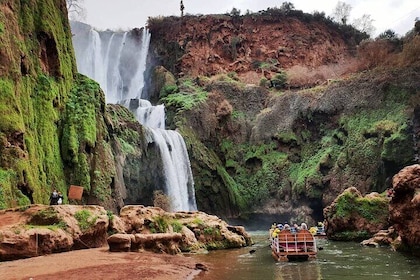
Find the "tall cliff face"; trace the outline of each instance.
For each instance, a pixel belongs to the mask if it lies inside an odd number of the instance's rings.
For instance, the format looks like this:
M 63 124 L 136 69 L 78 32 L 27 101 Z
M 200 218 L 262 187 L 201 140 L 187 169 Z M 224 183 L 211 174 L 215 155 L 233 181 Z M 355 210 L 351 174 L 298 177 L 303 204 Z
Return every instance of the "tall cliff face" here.
M 1 93 L 0 108 L 0 181 L 1 185 L 0 202 L 1 207 L 26 204 L 31 201 L 48 202 L 48 194 L 51 188 L 65 189 L 65 177 L 60 152 L 60 125 L 61 117 L 73 83 L 73 75 L 76 69 L 73 52 L 65 2 L 53 0 L 39 1 L 34 0 L 26 1 L 5 0 L 0 3 L 0 89 Z
M 152 35 L 151 49 L 156 63 L 165 67 L 178 78 L 176 85 L 168 82 L 153 90 L 167 106 L 170 123 L 181 131 L 188 144 L 196 183 L 197 203 L 200 210 L 224 216 L 246 215 L 256 213 L 280 215 L 284 219 L 312 222 L 323 219 L 322 209 L 333 201 L 335 197 L 348 187 L 355 187 L 363 194 L 372 191 L 383 192 L 390 183 L 390 178 L 403 167 L 414 162 L 417 144 L 416 112 L 419 105 L 418 94 L 419 82 L 418 59 L 407 59 L 416 57 L 419 47 L 418 36 L 405 44 L 401 54 L 394 53 L 402 50 L 377 48 L 366 43 L 361 49 L 356 45 L 363 36 L 356 31 L 349 32 L 343 28 L 295 11 L 295 15 L 283 14 L 275 16 L 268 14 L 237 16 L 206 16 L 154 19 L 149 22 Z M 376 65 L 384 59 L 408 62 L 370 71 L 350 74 L 336 68 L 338 75 L 328 81 L 326 76 L 321 77 L 322 84 L 302 82 L 299 91 L 290 86 L 290 75 L 280 87 L 266 82 L 275 80 L 273 76 L 290 70 L 299 65 L 308 69 L 334 64 L 350 68 L 349 57 L 358 63 Z M 151 76 L 161 82 L 168 74 L 160 68 Z
M 107 110 L 104 95 L 98 84 L 77 72 L 70 28 L 67 16 L 66 4 L 64 0 L 33 0 L 23 1 L 5 0 L 0 3 L 0 184 L 0 208 L 4 208 L 39 203 L 49 204 L 50 191 L 54 188 L 64 193 L 66 203 L 69 185 L 78 185 L 84 188 L 83 199 L 72 203 L 100 204 L 111 210 L 117 210 L 124 205 L 124 200 L 127 196 L 123 177 L 127 178 L 129 186 L 133 181 L 137 182 L 142 175 L 131 171 L 139 166 L 131 164 L 132 158 L 143 157 L 145 145 L 137 139 L 143 139 L 141 125 L 129 125 L 122 134 L 118 127 L 133 120 L 133 115 L 120 108 Z M 116 113 L 121 109 L 125 113 Z
M 312 68 L 328 64 L 337 63 L 354 52 L 357 43 L 367 36 L 356 31 L 346 32 L 335 24 L 320 15 L 305 14 L 300 11 L 286 11 L 279 9 L 270 9 L 259 13 L 241 16 L 219 15 L 174 17 L 149 19 L 148 27 L 153 35 L 151 44 L 156 58 L 162 65 L 175 74 L 193 76 L 203 75 L 209 76 L 221 73 L 235 72 L 241 74 L 253 72 L 259 67 L 268 73 L 275 73 L 280 69 L 286 69 L 296 65 L 300 65 Z

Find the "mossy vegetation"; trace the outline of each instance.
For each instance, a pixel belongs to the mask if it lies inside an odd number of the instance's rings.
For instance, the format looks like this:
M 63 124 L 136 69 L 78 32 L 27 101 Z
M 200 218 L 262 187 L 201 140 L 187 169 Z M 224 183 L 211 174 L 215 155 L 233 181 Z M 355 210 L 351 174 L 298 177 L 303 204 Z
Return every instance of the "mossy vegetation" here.
M 272 191 L 280 188 L 279 183 L 280 182 L 281 170 L 287 162 L 287 155 L 277 151 L 274 143 L 263 145 L 235 144 L 227 139 L 221 142 L 221 150 L 224 154 L 225 158 L 225 166 L 229 171 L 228 178 L 232 178 L 229 184 L 232 193 L 236 195 L 239 199 L 237 203 L 241 210 L 251 209 L 256 205 L 260 205 L 269 198 Z
M 346 218 L 353 217 L 357 215 L 365 219 L 371 223 L 380 223 L 387 219 L 388 215 L 388 202 L 386 197 L 376 197 L 372 198 L 360 197 L 354 193 L 350 192 L 345 192 L 337 199 L 336 204 L 336 210 L 334 215 L 340 218 Z
M 22 112 L 18 109 L 17 109 L 9 105 L 16 103 L 15 93 L 16 95 L 15 88 L 13 80 L 1 78 L 0 81 L 0 90 L 2 94 L 1 99 L 2 97 L 2 101 L 0 104 L 0 114 L 2 117 L 0 124 L 0 131 L 3 133 L 9 133 L 15 131 L 24 131 L 24 124 L 22 116 Z
M 66 194 L 66 185 L 58 140 L 60 131 L 61 111 L 68 96 L 73 80 L 73 74 L 76 68 L 67 16 L 59 2 L 51 0 L 44 1 L 10 1 L 14 15 L 0 13 L 1 36 L 0 43 L 2 49 L 0 56 L 4 58 L 3 76 L 0 80 L 0 89 L 2 96 L 0 103 L 0 138 L 11 147 L 6 149 L 0 148 L 2 157 L 1 166 L 2 194 L 0 194 L 0 208 L 39 203 L 47 203 L 51 188 L 56 188 Z
M 87 231 L 94 226 L 98 217 L 93 215 L 92 214 L 89 210 L 85 209 L 81 210 L 80 210 L 75 213 L 74 216 L 78 223 L 79 227 L 83 233 Z
M 165 233 L 168 231 L 170 222 L 168 218 L 169 217 L 161 216 L 156 216 L 158 217 L 154 217 L 153 221 L 149 224 L 149 227 L 152 233 Z
M 56 211 L 51 207 L 39 211 L 34 214 L 31 218 L 28 224 L 30 228 L 45 227 L 51 230 L 55 230 L 60 229 L 66 230 L 67 229 L 67 225 L 64 220 L 61 219 Z
M 410 92 L 397 83 L 375 93 L 381 97 L 379 101 L 369 105 L 357 106 L 330 115 L 310 109 L 301 110 L 293 127 L 273 133 L 270 141 L 253 144 L 231 140 L 230 136 L 204 144 L 198 139 L 194 132 L 184 126 L 189 122 L 178 113 L 176 118 L 181 134 L 185 137 L 192 161 L 198 203 L 208 207 L 208 201 L 201 201 L 201 197 L 226 192 L 223 196 L 217 195 L 218 199 L 212 201 L 212 207 L 221 207 L 227 203 L 223 200 L 228 198 L 228 204 L 238 206 L 242 214 L 265 205 L 272 198 L 281 200 L 290 195 L 292 203 L 298 204 L 303 200 L 311 201 L 310 203 L 322 205 L 323 196 L 330 188 L 328 176 L 344 182 L 342 187 L 359 186 L 372 191 L 382 191 L 386 188 L 385 179 L 413 160 L 413 143 L 409 125 L 410 111 L 409 107 Z M 259 118 L 273 116 L 274 107 L 269 107 L 260 111 Z M 361 210 L 368 219 L 369 212 L 374 210 L 363 204 Z M 349 81 L 338 81 L 332 86 L 340 88 Z M 234 106 L 232 115 L 242 115 Z M 240 121 L 241 117 L 232 117 L 232 121 Z M 361 78 L 357 75 L 351 78 L 356 81 Z M 330 90 L 327 86 L 322 88 L 322 92 Z M 369 179 L 363 182 L 359 181 L 361 177 Z M 226 96 L 233 93 L 226 91 Z M 237 91 L 244 90 L 238 86 Z M 219 211 L 233 211 L 224 209 Z
M 176 220 L 173 220 L 170 224 L 172 227 L 173 231 L 177 233 L 181 233 L 183 226 L 183 225 L 180 221 Z
M 167 106 L 172 106 L 177 109 L 175 111 L 181 112 L 185 110 L 190 110 L 196 106 L 206 101 L 208 93 L 201 87 L 197 85 L 190 79 L 182 80 L 182 84 L 179 88 L 179 92 L 177 93 L 178 87 L 165 88 L 165 97 L 160 100 Z
M 104 108 L 104 98 L 98 84 L 94 81 L 82 75 L 77 75 L 69 100 L 66 105 L 64 123 L 61 141 L 61 147 L 64 163 L 73 170 L 68 177 L 72 183 L 82 186 L 88 191 L 90 190 L 92 181 L 95 174 L 90 172 L 90 163 L 88 157 L 93 151 L 97 144 L 97 136 L 98 132 L 97 121 L 97 116 Z

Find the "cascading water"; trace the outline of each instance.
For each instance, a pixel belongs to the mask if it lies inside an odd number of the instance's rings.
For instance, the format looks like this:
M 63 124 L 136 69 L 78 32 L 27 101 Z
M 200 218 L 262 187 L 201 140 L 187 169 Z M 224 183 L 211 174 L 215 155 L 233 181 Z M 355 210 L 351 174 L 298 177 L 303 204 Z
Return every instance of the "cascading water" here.
M 171 201 L 171 211 L 192 211 L 197 210 L 192 173 L 185 143 L 181 135 L 175 131 L 165 130 L 165 112 L 164 105 L 153 106 L 148 100 L 143 99 L 144 75 L 146 68 L 146 60 L 150 39 L 150 35 L 145 27 L 140 35 L 138 30 L 133 30 L 135 36 L 128 32 L 122 32 L 118 33 L 110 31 L 98 32 L 88 25 L 72 21 L 73 43 L 76 55 L 76 60 L 79 72 L 97 81 L 105 93 L 107 103 L 121 104 L 130 109 L 136 116 L 138 121 L 146 127 L 148 141 L 156 144 L 159 148 L 162 160 L 163 169 L 165 176 L 165 190 Z

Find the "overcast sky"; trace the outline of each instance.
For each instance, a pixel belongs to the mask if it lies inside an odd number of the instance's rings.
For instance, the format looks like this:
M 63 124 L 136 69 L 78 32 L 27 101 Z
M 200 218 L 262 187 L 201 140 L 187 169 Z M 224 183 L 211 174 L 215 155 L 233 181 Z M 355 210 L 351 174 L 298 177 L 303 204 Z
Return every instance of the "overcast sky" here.
M 180 0 L 84 0 L 83 5 L 86 11 L 86 18 L 85 22 L 100 30 L 111 29 L 115 30 L 118 29 L 128 30 L 137 27 L 145 27 L 148 17 L 180 15 Z M 413 28 L 416 17 L 420 17 L 420 1 L 416 0 L 345 0 L 341 2 L 348 3 L 352 8 L 349 20 L 350 24 L 356 18 L 360 17 L 364 14 L 369 14 L 374 21 L 373 24 L 376 29 L 375 36 L 390 28 L 400 35 L 405 35 L 406 32 Z M 248 10 L 254 12 L 265 10 L 269 7 L 280 7 L 284 1 L 278 0 L 183 0 L 185 8 L 184 13 L 193 15 L 200 14 L 216 14 L 230 12 L 234 7 L 240 10 L 243 15 Z M 328 16 L 333 14 L 332 13 L 339 0 L 293 0 L 289 2 L 293 3 L 296 9 L 309 13 L 316 11 L 323 12 Z

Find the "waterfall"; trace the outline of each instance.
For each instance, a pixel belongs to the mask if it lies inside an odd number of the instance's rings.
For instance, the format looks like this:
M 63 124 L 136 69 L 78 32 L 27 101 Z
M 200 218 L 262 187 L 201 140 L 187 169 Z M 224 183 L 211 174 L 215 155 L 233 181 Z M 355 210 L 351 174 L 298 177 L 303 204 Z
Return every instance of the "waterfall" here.
M 165 184 L 164 189 L 170 200 L 172 211 L 192 211 L 197 210 L 193 179 L 186 146 L 182 137 L 177 131 L 165 130 L 165 110 L 164 105 L 153 106 L 148 100 L 143 99 L 144 75 L 150 38 L 150 34 L 147 29 L 143 27 L 141 35 L 138 29 L 127 32 L 114 32 L 110 31 L 98 32 L 88 25 L 77 22 L 71 22 L 73 37 L 73 43 L 76 55 L 76 61 L 79 72 L 97 81 L 103 89 L 107 103 L 122 104 L 133 112 L 140 123 L 146 127 L 147 141 L 155 143 L 158 147 L 162 160 L 162 167 L 165 178 Z

